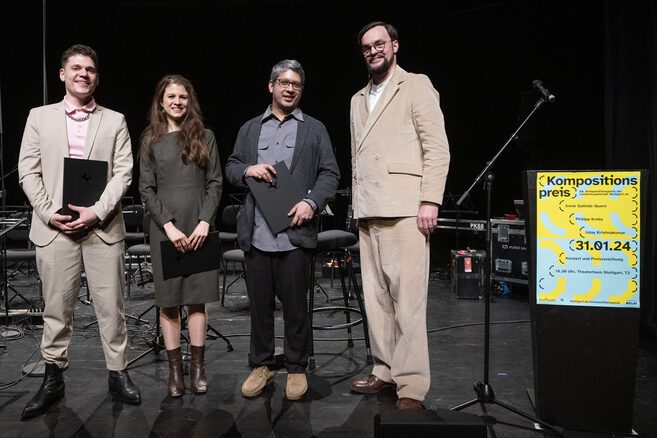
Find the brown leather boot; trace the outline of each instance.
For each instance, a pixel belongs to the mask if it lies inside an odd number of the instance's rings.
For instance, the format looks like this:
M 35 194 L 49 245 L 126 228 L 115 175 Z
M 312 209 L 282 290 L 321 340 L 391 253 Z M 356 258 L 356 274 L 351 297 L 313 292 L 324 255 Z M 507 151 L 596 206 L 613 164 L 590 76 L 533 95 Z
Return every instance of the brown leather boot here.
M 204 364 L 204 356 L 205 346 L 198 346 L 190 345 L 191 358 L 189 372 L 191 380 L 191 388 L 194 393 L 207 393 L 207 379 Z
M 173 350 L 166 350 L 169 363 L 169 370 L 168 393 L 171 397 L 179 397 L 183 395 L 185 391 L 184 380 L 184 375 L 182 357 L 181 348 L 179 347 Z

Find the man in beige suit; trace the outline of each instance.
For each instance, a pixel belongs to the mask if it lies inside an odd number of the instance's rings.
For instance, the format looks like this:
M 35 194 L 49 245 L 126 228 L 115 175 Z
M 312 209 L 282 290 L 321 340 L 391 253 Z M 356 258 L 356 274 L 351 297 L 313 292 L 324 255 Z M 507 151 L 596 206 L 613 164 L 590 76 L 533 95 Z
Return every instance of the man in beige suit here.
M 405 72 L 395 61 L 399 46 L 396 29 L 387 23 L 374 22 L 367 25 L 359 32 L 358 39 L 371 79 L 365 88 L 356 93 L 351 99 L 351 131 L 353 210 L 359 226 L 363 285 L 374 363 L 372 375 L 352 382 L 351 390 L 360 393 L 374 393 L 387 386 L 396 386 L 399 409 L 420 409 L 430 386 L 430 376 L 426 326 L 426 310 L 429 264 L 429 236 L 436 226 L 439 206 L 442 200 L 449 163 L 449 149 L 438 95 L 427 76 Z
M 127 363 L 125 351 L 127 339 L 123 299 L 124 244 L 125 228 L 119 203 L 130 184 L 133 163 L 130 138 L 123 115 L 97 105 L 92 96 L 99 80 L 97 54 L 89 46 L 75 45 L 63 52 L 59 75 L 67 91 L 62 102 L 32 109 L 27 120 L 19 157 L 19 181 L 33 208 L 30 238 L 36 246 L 38 270 L 42 280 L 45 305 L 43 316 L 44 324 L 41 349 L 46 365 L 46 373 L 39 392 L 27 403 L 22 415 L 24 420 L 45 412 L 64 395 L 63 369 L 68 366 L 68 348 L 72 333 L 73 311 L 80 288 L 81 268 L 84 267 L 99 324 L 101 339 L 109 375 L 109 391 L 123 403 L 140 404 L 140 393 L 125 370 Z M 79 214 L 78 220 L 62 213 L 63 171 L 64 157 L 107 161 L 107 184 L 99 200 L 92 206 L 68 206 Z

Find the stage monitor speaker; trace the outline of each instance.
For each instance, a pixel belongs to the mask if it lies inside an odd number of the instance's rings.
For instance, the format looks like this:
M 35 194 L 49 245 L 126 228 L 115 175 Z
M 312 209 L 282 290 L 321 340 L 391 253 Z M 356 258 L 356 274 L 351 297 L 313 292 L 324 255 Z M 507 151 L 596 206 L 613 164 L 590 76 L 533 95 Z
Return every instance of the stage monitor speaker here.
M 375 416 L 375 438 L 468 438 L 486 438 L 487 434 L 486 426 L 481 418 L 475 415 L 440 408 L 436 410 L 418 410 L 408 409 L 383 412 Z

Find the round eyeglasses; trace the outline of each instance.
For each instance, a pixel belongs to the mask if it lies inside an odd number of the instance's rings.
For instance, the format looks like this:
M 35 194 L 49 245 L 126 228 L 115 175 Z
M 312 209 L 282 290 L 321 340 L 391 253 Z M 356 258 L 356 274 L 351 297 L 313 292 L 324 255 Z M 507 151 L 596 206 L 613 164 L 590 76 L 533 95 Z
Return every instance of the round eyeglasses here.
M 377 41 L 370 45 L 362 45 L 361 48 L 362 54 L 366 56 L 371 53 L 372 47 L 378 53 L 383 51 L 386 43 L 392 43 L 392 39 L 387 41 Z

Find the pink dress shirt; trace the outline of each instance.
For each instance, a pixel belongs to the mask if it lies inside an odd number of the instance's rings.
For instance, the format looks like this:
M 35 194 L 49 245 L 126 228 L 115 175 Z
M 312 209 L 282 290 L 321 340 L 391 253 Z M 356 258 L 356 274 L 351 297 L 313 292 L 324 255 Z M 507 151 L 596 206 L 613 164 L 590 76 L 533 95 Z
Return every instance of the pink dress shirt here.
M 88 117 L 86 120 L 80 121 L 73 120 L 70 116 L 66 117 L 69 148 L 69 156 L 72 158 L 82 158 L 84 149 L 89 122 Z M 77 108 L 72 105 L 64 98 L 66 112 L 76 119 L 84 118 L 94 110 L 96 106 L 94 98 L 92 97 L 91 101 L 87 104 L 80 108 Z

